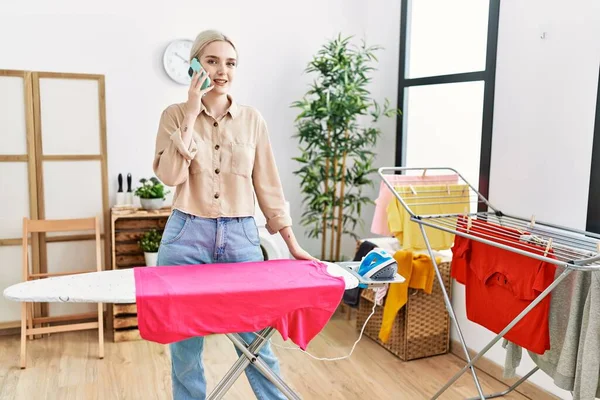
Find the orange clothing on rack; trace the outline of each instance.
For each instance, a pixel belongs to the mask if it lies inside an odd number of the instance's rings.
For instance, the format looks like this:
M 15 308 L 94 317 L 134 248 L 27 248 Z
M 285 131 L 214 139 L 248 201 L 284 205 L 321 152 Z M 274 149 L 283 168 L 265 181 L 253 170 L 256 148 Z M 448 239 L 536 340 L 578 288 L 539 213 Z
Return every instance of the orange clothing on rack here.
M 516 230 L 516 229 L 495 224 L 490 225 L 486 220 L 473 219 L 472 226 L 467 232 L 467 225 L 468 219 L 464 216 L 458 216 L 457 221 L 456 228 L 458 232 L 468 233 L 485 238 L 489 240 L 496 238 L 499 243 L 507 245 L 511 243 L 517 243 L 521 234 L 529 234 L 529 232 Z M 466 285 L 468 262 L 467 254 L 469 249 L 469 241 L 459 238 L 454 241 L 453 247 L 451 249 L 453 256 L 451 266 L 451 277 L 461 284 Z
M 435 273 L 431 259 L 427 254 L 416 254 L 410 251 L 399 250 L 393 256 L 397 263 L 398 267 L 398 273 L 405 278 L 405 282 L 390 284 L 389 287 L 383 311 L 382 323 L 379 335 L 380 340 L 386 342 L 389 338 L 396 315 L 406 303 L 408 298 L 408 288 L 421 289 L 427 294 L 431 294 L 432 290 Z M 436 256 L 436 262 L 440 263 L 440 258 Z
M 498 334 L 542 292 L 553 282 L 556 268 L 553 264 L 461 236 L 457 234 L 453 251 L 452 268 L 458 267 L 452 276 L 459 277 L 458 281 L 465 284 L 466 315 L 468 319 Z M 550 293 L 511 329 L 506 334 L 504 338 L 537 354 L 542 354 L 550 348 L 549 326 L 548 322 L 551 300 Z M 544 247 L 519 241 L 521 233 L 515 229 L 498 225 L 487 221 L 475 220 L 469 233 L 474 236 L 478 236 L 518 249 L 541 255 L 546 251 Z M 464 217 L 457 224 L 459 230 L 465 232 Z M 554 257 L 550 249 L 548 257 Z
M 443 185 L 412 186 L 396 186 L 395 190 L 415 215 L 459 214 L 464 213 L 465 208 L 469 209 L 469 200 L 470 194 L 468 185 L 458 184 Z M 419 224 L 410 219 L 410 214 L 399 200 L 395 196 L 389 203 L 387 210 L 389 231 L 399 240 L 403 250 L 425 250 L 426 246 Z M 433 250 L 445 250 L 451 248 L 455 235 L 439 229 L 425 226 L 427 236 Z

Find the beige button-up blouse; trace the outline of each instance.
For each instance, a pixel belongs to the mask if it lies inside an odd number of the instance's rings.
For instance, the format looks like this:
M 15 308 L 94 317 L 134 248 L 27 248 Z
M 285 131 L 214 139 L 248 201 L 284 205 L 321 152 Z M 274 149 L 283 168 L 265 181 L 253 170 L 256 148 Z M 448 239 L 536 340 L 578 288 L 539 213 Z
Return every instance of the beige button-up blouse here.
M 271 235 L 292 224 L 291 218 L 286 212 L 284 196 L 268 133 L 266 122 L 258 111 L 251 107 L 236 104 L 230 96 L 231 106 L 220 122 L 211 117 L 203 106 L 193 128 L 193 139 L 187 149 L 183 142 L 180 129 L 185 117 L 185 103 L 174 104 L 166 108 L 161 116 L 157 137 L 153 169 L 158 179 L 168 186 L 175 186 L 173 207 L 193 215 L 207 218 L 253 216 L 255 212 L 255 197 L 267 221 L 267 228 Z

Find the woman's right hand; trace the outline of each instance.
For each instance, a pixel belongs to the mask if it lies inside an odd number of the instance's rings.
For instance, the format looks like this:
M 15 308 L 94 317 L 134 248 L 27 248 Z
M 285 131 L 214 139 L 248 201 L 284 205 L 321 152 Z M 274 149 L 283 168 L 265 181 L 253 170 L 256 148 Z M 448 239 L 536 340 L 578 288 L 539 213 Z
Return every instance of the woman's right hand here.
M 207 88 L 203 90 L 200 89 L 208 77 L 208 74 L 202 69 L 198 72 L 194 72 L 190 85 L 188 92 L 188 99 L 186 103 L 186 110 L 188 115 L 193 115 L 195 118 L 199 114 L 201 109 L 202 103 L 201 101 L 203 96 L 215 87 L 212 85 Z M 200 78 L 202 72 L 206 73 Z

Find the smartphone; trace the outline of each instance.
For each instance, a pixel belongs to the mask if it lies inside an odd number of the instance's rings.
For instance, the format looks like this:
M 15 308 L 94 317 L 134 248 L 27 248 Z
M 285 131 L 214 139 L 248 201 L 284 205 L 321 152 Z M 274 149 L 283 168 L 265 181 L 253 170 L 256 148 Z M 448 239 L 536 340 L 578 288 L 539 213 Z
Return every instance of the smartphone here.
M 192 77 L 194 72 L 199 72 L 201 68 L 201 65 L 197 59 L 198 58 L 193 58 L 191 64 L 191 65 L 188 71 L 190 78 Z M 211 83 L 210 79 L 208 76 L 206 80 L 204 83 L 201 88 L 201 90 L 203 90 L 209 87 Z M 205 73 L 204 71 L 199 78 L 202 79 Z

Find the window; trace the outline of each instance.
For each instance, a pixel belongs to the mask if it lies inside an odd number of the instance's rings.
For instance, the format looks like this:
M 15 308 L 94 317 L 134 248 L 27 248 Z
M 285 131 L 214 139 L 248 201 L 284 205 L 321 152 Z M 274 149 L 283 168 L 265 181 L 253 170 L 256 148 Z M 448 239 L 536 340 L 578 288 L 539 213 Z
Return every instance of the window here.
M 486 197 L 488 196 L 493 110 L 494 86 L 499 12 L 499 0 L 463 0 L 452 2 L 441 0 L 402 0 L 400 40 L 400 60 L 398 104 L 404 114 L 398 117 L 396 158 L 396 165 L 416 167 L 451 167 L 456 169 Z
M 486 64 L 487 32 L 489 8 L 489 3 L 481 0 L 462 0 L 458 1 L 436 0 L 409 1 L 409 14 L 407 55 L 406 76 L 411 79 L 423 77 L 444 75 L 485 70 Z

